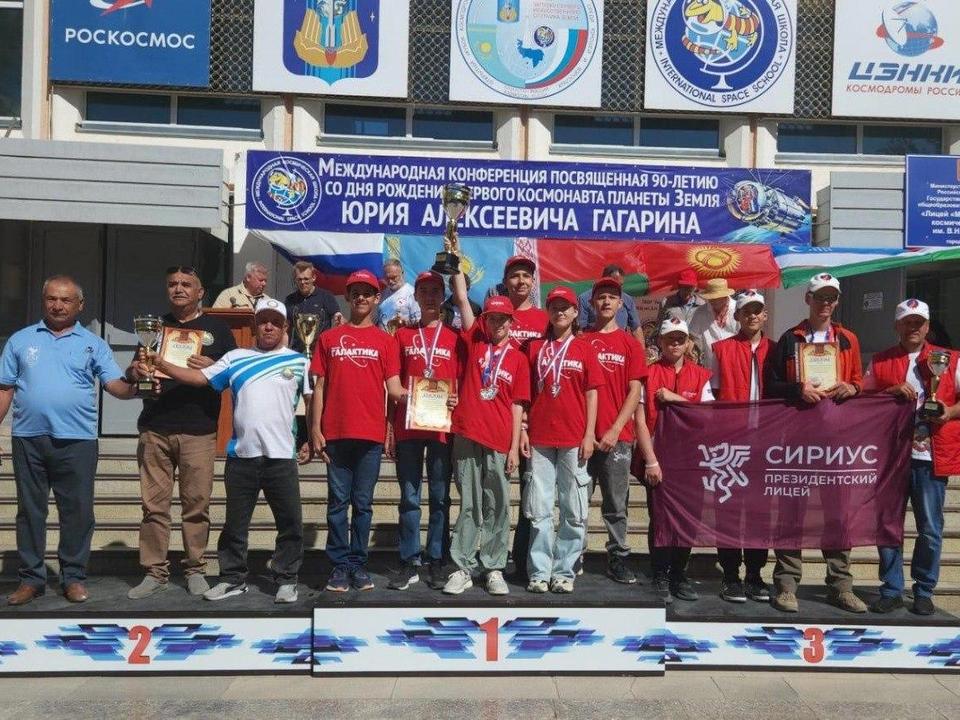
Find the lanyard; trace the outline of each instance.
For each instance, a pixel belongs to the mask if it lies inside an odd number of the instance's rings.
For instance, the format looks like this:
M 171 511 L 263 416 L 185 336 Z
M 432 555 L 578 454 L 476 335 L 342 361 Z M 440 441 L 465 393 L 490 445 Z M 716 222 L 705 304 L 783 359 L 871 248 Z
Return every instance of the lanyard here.
M 442 323 L 438 322 L 431 346 L 428 352 L 423 326 L 418 328 L 419 335 L 421 346 L 421 351 L 424 357 L 425 365 L 424 377 L 428 379 L 432 378 L 434 373 L 433 367 L 433 363 L 438 343 L 442 328 Z
M 563 343 L 559 349 L 554 351 L 552 341 L 546 341 L 539 351 L 537 364 L 539 380 L 539 389 L 542 389 L 548 377 L 552 374 L 554 379 L 550 389 L 555 397 L 559 392 L 563 363 L 573 338 L 572 334 Z M 546 367 L 544 370 L 544 360 L 546 360 Z M 551 356 L 547 357 L 549 351 Z
M 496 346 L 489 345 L 485 357 L 486 361 L 486 365 L 482 371 L 481 380 L 482 387 L 491 387 L 496 385 L 497 378 L 506 355 L 510 348 L 509 342 L 506 342 L 499 352 L 494 352 Z

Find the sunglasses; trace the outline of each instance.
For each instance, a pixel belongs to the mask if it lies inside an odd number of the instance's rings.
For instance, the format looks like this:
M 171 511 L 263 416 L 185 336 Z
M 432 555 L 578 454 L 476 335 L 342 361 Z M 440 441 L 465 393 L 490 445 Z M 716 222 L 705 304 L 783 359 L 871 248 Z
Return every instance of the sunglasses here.
M 192 266 L 182 266 L 178 265 L 176 266 L 171 266 L 166 269 L 166 275 L 171 275 L 177 273 L 179 273 L 197 276 L 199 279 L 199 274 L 197 270 Z

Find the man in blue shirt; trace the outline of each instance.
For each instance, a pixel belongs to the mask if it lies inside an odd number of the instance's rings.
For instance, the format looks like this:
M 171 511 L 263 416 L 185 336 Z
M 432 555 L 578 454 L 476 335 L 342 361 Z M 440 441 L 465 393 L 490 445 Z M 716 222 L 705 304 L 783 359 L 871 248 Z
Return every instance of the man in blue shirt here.
M 623 302 L 615 317 L 616 324 L 620 329 L 624 329 L 631 333 L 642 342 L 643 340 L 640 322 L 635 300 L 629 293 L 623 292 L 621 296 Z M 578 323 L 581 329 L 592 327 L 596 322 L 596 314 L 592 305 L 592 287 L 578 296 L 579 308 Z M 602 272 L 602 277 L 612 277 L 622 281 L 625 272 L 619 265 L 607 265 Z
M 10 605 L 23 605 L 46 592 L 45 547 L 49 492 L 53 490 L 59 517 L 59 546 L 60 582 L 66 598 L 72 602 L 84 602 L 89 596 L 84 586 L 94 526 L 94 480 L 98 458 L 96 382 L 117 399 L 134 398 L 136 387 L 126 381 L 106 342 L 76 323 L 83 308 L 83 290 L 68 276 L 53 276 L 43 284 L 43 320 L 16 332 L 8 341 L 0 358 L 0 422 L 13 404 L 12 454 L 18 501 L 16 528 L 18 552 L 21 560 L 19 588 L 7 598 Z

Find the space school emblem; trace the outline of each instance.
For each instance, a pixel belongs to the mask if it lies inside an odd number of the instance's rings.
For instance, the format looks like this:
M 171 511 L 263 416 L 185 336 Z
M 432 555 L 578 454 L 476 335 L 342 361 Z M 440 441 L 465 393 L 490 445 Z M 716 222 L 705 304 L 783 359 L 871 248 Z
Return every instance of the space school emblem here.
M 284 0 L 283 58 L 286 69 L 293 74 L 319 78 L 331 85 L 341 80 L 371 77 L 378 69 L 380 29 L 380 0 Z
M 693 103 L 709 108 L 729 108 L 753 102 L 775 86 L 789 65 L 796 43 L 794 22 L 784 0 L 649 0 L 653 4 L 648 38 L 656 67 L 671 87 Z

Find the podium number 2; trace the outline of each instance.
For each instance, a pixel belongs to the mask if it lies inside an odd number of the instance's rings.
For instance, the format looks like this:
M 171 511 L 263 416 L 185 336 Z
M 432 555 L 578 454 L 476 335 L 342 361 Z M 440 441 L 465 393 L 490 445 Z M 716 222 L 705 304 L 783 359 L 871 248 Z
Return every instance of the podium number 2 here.
M 477 626 L 484 632 L 486 639 L 486 656 L 485 658 L 487 662 L 494 662 L 498 661 L 498 618 L 494 617 Z
M 806 628 L 803 633 L 804 639 L 808 641 L 809 645 L 803 649 L 802 655 L 804 660 L 809 663 L 815 664 L 821 662 L 825 656 L 825 651 L 823 643 L 824 639 L 824 632 L 818 628 Z
M 136 644 L 133 650 L 128 657 L 128 664 L 150 664 L 150 657 L 143 654 L 151 638 L 151 633 L 150 629 L 142 625 L 138 625 L 131 628 L 128 636 L 130 640 L 135 640 Z

